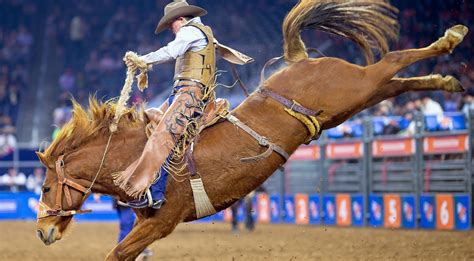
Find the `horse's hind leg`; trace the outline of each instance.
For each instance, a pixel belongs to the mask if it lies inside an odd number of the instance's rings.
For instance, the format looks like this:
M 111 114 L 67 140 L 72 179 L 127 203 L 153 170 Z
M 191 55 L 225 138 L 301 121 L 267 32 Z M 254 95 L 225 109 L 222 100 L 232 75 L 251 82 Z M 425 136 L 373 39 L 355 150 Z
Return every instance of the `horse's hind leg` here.
M 438 74 L 432 75 L 418 77 L 406 78 L 393 78 L 386 83 L 382 85 L 380 89 L 385 94 L 382 96 L 378 96 L 370 100 L 368 107 L 372 106 L 378 103 L 387 98 L 397 96 L 405 92 L 410 91 L 424 91 L 443 90 L 449 92 L 463 92 L 464 88 L 458 80 L 452 76 L 446 76 L 444 77 Z
M 451 53 L 458 44 L 461 43 L 468 31 L 468 28 L 462 25 L 457 25 L 445 31 L 445 35 L 429 46 L 424 48 L 395 51 L 387 53 L 378 63 L 368 66 L 367 71 L 368 75 L 375 78 L 381 83 L 389 81 L 400 70 L 420 60 Z
M 453 93 L 456 92 L 462 92 L 465 90 L 461 84 L 457 79 L 450 75 L 443 77 L 442 75 L 436 74 L 434 75 L 430 75 L 417 77 L 407 78 L 394 78 L 390 80 L 387 84 L 387 89 L 392 89 L 395 93 L 397 95 L 407 91 L 430 91 L 441 90 Z

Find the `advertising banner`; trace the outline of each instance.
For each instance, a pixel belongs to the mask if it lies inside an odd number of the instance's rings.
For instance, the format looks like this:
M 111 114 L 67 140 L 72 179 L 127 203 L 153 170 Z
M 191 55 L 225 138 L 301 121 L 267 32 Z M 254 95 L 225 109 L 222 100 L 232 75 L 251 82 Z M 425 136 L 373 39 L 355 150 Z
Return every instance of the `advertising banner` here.
M 258 215 L 257 221 L 260 223 L 270 223 L 271 218 L 270 213 L 270 198 L 267 194 L 261 193 L 257 195 Z
M 351 143 L 329 144 L 327 145 L 326 150 L 326 154 L 328 159 L 340 159 L 357 158 L 361 158 L 363 154 L 363 146 L 362 142 L 351 142 Z
M 336 199 L 334 195 L 324 195 L 323 198 L 324 219 L 324 223 L 327 225 L 336 225 Z
M 284 217 L 283 219 L 284 223 L 289 223 L 287 224 L 295 223 L 296 215 L 295 211 L 295 206 L 294 202 L 295 198 L 293 195 L 286 195 L 284 199 Z
M 309 206 L 308 195 L 306 194 L 295 194 L 295 199 L 296 219 L 296 224 L 309 224 Z
M 435 200 L 433 195 L 431 195 L 426 194 L 420 196 L 419 212 L 420 214 L 420 226 L 421 228 L 430 229 L 434 229 L 436 224 L 435 221 Z
M 424 154 L 435 154 L 456 153 L 460 153 L 464 152 L 468 150 L 468 136 L 464 134 L 458 135 L 438 137 L 439 136 L 433 137 L 425 137 L 423 142 Z
M 342 226 L 350 226 L 352 223 L 351 199 L 351 196 L 348 194 L 337 194 L 336 197 L 336 203 L 337 221 L 337 225 Z
M 271 195 L 269 199 L 270 201 L 270 209 L 271 219 L 271 223 L 280 223 L 281 219 L 280 210 L 280 196 L 278 195 Z
M 469 195 L 456 195 L 455 197 L 454 195 L 454 200 L 455 206 L 454 204 L 455 214 L 455 228 L 458 230 L 466 230 L 470 229 L 470 219 L 471 221 L 469 210 Z
M 383 197 L 380 195 L 371 194 L 373 195 L 369 195 L 369 211 L 370 215 L 369 224 L 373 227 L 378 227 L 383 226 L 384 222 L 383 209 L 384 205 L 383 202 Z
M 314 194 L 309 196 L 309 223 L 312 224 L 319 224 L 321 223 L 320 206 L 320 198 L 318 194 Z
M 414 139 L 404 138 L 406 139 L 386 140 L 375 140 L 372 145 L 372 155 L 375 157 L 400 156 L 407 156 L 415 154 L 415 144 Z
M 320 147 L 315 145 L 302 145 L 292 154 L 289 160 L 291 161 L 296 160 L 316 160 L 320 158 Z
M 436 228 L 442 230 L 450 230 L 454 229 L 454 200 L 452 195 L 450 194 L 437 194 L 436 197 Z
M 384 197 L 384 226 L 388 228 L 400 228 L 401 226 L 402 215 L 401 214 L 401 204 L 400 195 L 394 194 L 385 194 Z
M 355 226 L 360 227 L 365 225 L 365 218 L 364 197 L 363 195 L 353 194 L 351 197 L 352 222 L 352 226 Z
M 414 195 L 403 195 L 405 196 L 401 196 L 402 219 L 402 227 L 404 228 L 411 229 L 416 228 L 416 224 L 415 197 Z

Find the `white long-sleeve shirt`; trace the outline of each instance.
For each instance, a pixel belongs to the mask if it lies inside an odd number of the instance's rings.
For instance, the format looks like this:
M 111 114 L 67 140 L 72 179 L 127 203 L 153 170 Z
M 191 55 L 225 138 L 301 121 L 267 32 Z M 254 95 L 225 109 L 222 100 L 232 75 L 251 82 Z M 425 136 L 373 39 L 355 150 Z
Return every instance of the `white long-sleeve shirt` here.
M 203 32 L 199 29 L 193 26 L 185 26 L 186 24 L 191 23 L 202 23 L 199 17 L 197 17 L 192 19 L 182 27 L 180 29 L 177 33 L 175 39 L 169 43 L 165 46 L 156 51 L 150 53 L 140 57 L 142 59 L 148 64 L 158 64 L 170 61 L 175 60 L 180 56 L 184 55 L 188 50 L 194 51 L 198 51 L 203 49 L 207 46 L 208 42 L 207 38 Z

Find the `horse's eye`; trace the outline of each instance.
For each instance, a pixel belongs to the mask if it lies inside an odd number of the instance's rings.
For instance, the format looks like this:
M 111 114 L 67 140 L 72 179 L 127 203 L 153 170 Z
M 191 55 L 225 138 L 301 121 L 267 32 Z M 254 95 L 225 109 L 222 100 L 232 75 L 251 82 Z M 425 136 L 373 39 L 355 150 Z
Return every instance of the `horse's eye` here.
M 50 187 L 43 187 L 42 190 L 43 193 L 46 193 L 50 191 Z

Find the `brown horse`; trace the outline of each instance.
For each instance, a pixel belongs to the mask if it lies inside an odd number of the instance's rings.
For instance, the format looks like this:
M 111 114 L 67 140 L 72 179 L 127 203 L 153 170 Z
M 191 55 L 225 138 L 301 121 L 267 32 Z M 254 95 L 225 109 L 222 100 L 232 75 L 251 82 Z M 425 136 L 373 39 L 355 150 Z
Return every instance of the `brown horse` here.
M 286 17 L 283 28 L 285 36 L 284 56 L 288 66 L 269 78 L 261 87 L 273 91 L 310 109 L 323 112 L 317 116 L 322 130 L 334 127 L 360 111 L 383 100 L 408 91 L 439 90 L 458 92 L 463 90 L 458 81 L 450 76 L 433 75 L 406 79 L 393 78 L 398 71 L 419 60 L 451 53 L 468 32 L 465 26 L 456 26 L 448 30 L 445 35 L 428 47 L 387 53 L 377 63 L 362 67 L 334 58 L 309 59 L 298 32 L 305 28 L 313 28 L 341 35 L 357 42 L 365 51 L 368 62 L 372 60 L 371 48 L 379 49 L 382 55 L 387 48 L 387 39 L 396 36 L 398 25 L 394 19 L 396 10 L 385 2 L 324 3 L 313 1 L 300 1 Z M 111 135 L 108 128 L 114 116 L 115 102 L 100 103 L 92 99 L 88 112 L 75 103 L 73 119 L 64 126 L 57 138 L 44 153 L 38 153 L 40 160 L 48 169 L 41 200 L 42 209 L 38 217 L 37 229 L 39 238 L 47 245 L 61 239 L 71 220 L 90 191 L 117 196 L 124 200 L 129 200 L 124 192 L 114 185 L 111 174 L 121 171 L 139 157 L 147 139 L 145 132 L 146 118 L 141 110 L 129 109 L 122 119 L 115 134 Z M 197 170 L 202 178 L 211 202 L 217 211 L 225 209 L 263 183 L 285 160 L 275 153 L 258 162 L 241 162 L 240 159 L 262 153 L 265 149 L 245 132 L 229 122 L 222 122 L 203 131 L 194 149 Z M 197 219 L 190 182 L 169 178 L 166 196 L 167 200 L 160 210 L 145 209 L 137 211 L 138 219 L 132 232 L 109 253 L 106 260 L 133 260 L 151 243 L 170 234 L 179 223 Z M 291 154 L 308 139 L 308 131 L 304 124 L 287 114 L 280 103 L 261 93 L 255 92 L 231 113 L 259 133 Z

